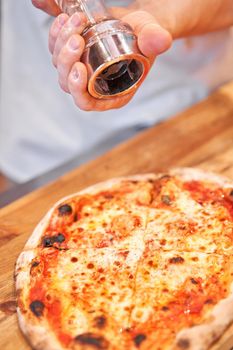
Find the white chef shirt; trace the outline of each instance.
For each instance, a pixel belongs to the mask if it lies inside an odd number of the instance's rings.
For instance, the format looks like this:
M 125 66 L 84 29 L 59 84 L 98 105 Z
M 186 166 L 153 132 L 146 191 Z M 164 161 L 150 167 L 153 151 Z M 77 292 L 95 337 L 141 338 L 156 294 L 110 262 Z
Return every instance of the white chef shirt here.
M 131 103 L 121 109 L 104 112 L 85 112 L 78 109 L 74 104 L 70 96 L 61 91 L 57 81 L 57 73 L 51 63 L 51 58 L 47 47 L 48 31 L 51 21 L 49 17 L 32 6 L 29 0 L 7 0 L 2 2 L 1 92 L 0 121 L 0 170 L 16 181 L 21 182 L 28 180 L 55 167 L 79 154 L 98 143 L 113 131 L 121 130 L 127 127 L 140 125 L 149 126 L 184 109 L 203 98 L 211 91 L 223 83 L 233 78 L 233 34 L 231 29 L 185 40 L 177 40 L 169 51 L 158 58 L 147 79 Z

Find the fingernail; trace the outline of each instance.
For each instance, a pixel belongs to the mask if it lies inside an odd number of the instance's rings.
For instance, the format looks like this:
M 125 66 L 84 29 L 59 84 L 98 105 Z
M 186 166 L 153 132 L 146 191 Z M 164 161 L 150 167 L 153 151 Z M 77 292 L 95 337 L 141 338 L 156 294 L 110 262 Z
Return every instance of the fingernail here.
M 78 13 L 75 13 L 71 18 L 71 23 L 72 25 L 77 27 L 79 26 L 81 22 L 80 17 Z
M 72 76 L 73 80 L 77 81 L 79 77 L 79 73 L 77 69 L 75 68 L 72 73 Z
M 66 16 L 64 16 L 63 14 L 59 16 L 59 23 L 62 27 L 65 23 L 66 21 Z
M 70 49 L 71 47 L 71 50 L 75 50 L 74 51 L 78 49 L 79 47 L 79 43 L 77 39 L 75 38 L 77 37 L 72 36 L 69 40 L 68 45 Z

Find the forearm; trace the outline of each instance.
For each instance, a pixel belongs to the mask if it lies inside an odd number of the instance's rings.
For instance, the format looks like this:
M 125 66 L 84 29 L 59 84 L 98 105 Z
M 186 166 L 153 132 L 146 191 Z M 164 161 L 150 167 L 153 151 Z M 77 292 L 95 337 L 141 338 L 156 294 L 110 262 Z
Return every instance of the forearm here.
M 133 8 L 137 9 L 144 10 L 154 15 L 155 19 L 172 34 L 173 38 L 179 38 L 188 36 L 201 34 L 225 28 L 233 25 L 233 0 L 152 0 L 138 0 L 134 2 Z

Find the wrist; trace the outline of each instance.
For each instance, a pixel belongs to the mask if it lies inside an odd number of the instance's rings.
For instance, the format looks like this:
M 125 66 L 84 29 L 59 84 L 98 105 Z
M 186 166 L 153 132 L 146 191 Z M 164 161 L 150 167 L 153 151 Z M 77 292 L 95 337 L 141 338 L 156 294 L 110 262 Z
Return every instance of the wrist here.
M 192 0 L 185 0 L 187 1 L 179 0 L 159 0 L 149 1 L 139 0 L 134 2 L 134 7 L 148 12 L 153 15 L 157 22 L 170 33 L 173 39 L 181 38 L 193 35 L 198 35 L 217 30 L 221 30 L 233 25 L 233 0 L 205 0 L 207 1 L 199 0 L 194 1 Z

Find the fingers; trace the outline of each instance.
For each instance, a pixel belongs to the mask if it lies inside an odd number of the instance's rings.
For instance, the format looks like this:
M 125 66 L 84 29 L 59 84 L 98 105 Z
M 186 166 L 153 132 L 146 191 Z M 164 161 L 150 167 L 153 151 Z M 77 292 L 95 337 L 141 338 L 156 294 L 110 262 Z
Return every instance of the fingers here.
M 61 11 L 59 7 L 57 5 L 54 0 L 32 0 L 32 4 L 36 7 L 53 16 L 57 16 Z
M 88 86 L 87 71 L 85 66 L 83 63 L 77 62 L 72 68 L 68 78 L 68 87 L 70 92 L 73 97 L 75 104 L 81 109 L 85 111 L 105 111 L 111 109 L 115 109 L 119 108 L 123 106 L 131 100 L 134 94 L 132 93 L 128 95 L 120 97 L 113 98 L 109 100 L 100 100 L 93 97 L 89 94 L 88 90 Z
M 156 56 L 169 49 L 172 43 L 172 37 L 170 33 L 158 24 L 153 16 L 147 12 L 143 11 L 135 11 L 137 12 L 132 12 L 123 17 L 122 20 L 130 24 L 138 38 L 138 44 L 139 48 L 143 54 L 153 60 Z
M 73 65 L 77 62 L 80 61 L 81 56 L 84 50 L 85 44 L 84 40 L 80 35 L 76 34 L 75 34 L 70 37 L 70 38 L 66 44 L 61 50 L 57 58 L 57 67 L 59 79 L 59 83 L 62 89 L 66 92 L 70 92 L 68 86 L 68 77 Z
M 60 32 L 65 23 L 68 21 L 69 17 L 68 15 L 64 14 L 60 14 L 54 21 L 51 27 L 49 34 L 49 50 L 51 54 L 53 54 L 56 42 Z
M 85 20 L 84 15 L 81 14 L 77 12 L 68 19 L 62 27 L 59 32 L 56 40 L 55 41 L 54 49 L 53 52 L 53 56 L 52 61 L 56 68 L 57 65 L 57 59 L 59 54 L 61 50 L 73 34 L 81 34 L 83 31 L 85 27 Z
M 110 109 L 114 109 L 122 107 L 130 101 L 134 95 L 136 91 L 126 95 L 109 99 L 101 99 L 95 98 L 88 93 L 88 85 L 87 68 L 80 60 L 84 50 L 85 44 L 84 40 L 81 36 L 86 24 L 83 16 L 79 13 L 76 13 L 70 17 L 62 13 L 55 21 L 50 31 L 49 44 L 49 48 L 53 56 L 53 62 L 58 71 L 59 83 L 63 90 L 71 94 L 76 105 L 81 109 L 87 111 L 105 111 Z M 150 58 L 151 65 L 157 55 L 165 51 L 170 47 L 172 40 L 171 35 L 157 23 L 153 16 L 146 12 L 140 11 L 128 13 L 121 19 L 130 24 L 138 37 L 138 45 L 143 54 Z

